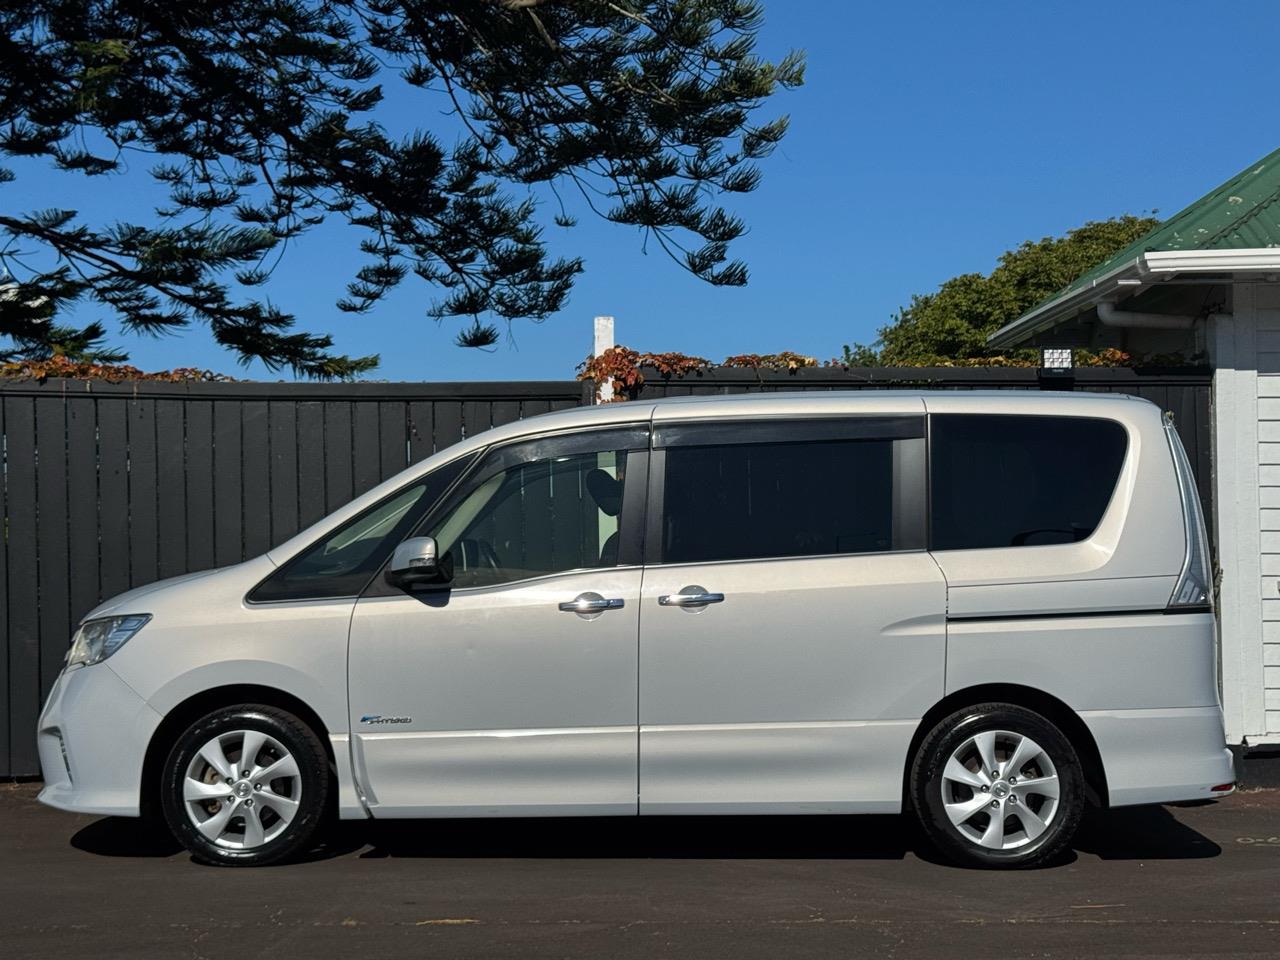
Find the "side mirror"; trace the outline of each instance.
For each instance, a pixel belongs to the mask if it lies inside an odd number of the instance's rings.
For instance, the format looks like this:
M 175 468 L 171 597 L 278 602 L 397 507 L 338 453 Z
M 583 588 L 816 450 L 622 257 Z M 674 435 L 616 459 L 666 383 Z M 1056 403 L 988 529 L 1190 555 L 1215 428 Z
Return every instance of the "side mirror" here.
M 404 540 L 396 547 L 385 573 L 386 580 L 394 586 L 403 587 L 414 584 L 443 583 L 452 580 L 452 562 L 450 556 L 439 557 L 436 540 L 431 537 L 415 537 Z

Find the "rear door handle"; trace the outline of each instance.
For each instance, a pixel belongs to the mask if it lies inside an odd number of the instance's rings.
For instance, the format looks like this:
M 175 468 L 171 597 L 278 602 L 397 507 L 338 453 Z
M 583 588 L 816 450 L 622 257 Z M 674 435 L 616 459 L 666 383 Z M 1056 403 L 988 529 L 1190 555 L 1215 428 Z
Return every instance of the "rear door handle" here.
M 710 604 L 723 602 L 725 598 L 723 593 L 708 592 L 701 586 L 689 586 L 681 589 L 680 593 L 669 595 L 659 595 L 658 600 L 659 605 L 681 607 L 702 607 Z
M 559 603 L 558 610 L 565 612 L 573 612 L 579 614 L 597 614 L 610 610 L 624 608 L 624 599 L 618 598 L 605 598 L 593 592 L 581 594 L 573 600 Z

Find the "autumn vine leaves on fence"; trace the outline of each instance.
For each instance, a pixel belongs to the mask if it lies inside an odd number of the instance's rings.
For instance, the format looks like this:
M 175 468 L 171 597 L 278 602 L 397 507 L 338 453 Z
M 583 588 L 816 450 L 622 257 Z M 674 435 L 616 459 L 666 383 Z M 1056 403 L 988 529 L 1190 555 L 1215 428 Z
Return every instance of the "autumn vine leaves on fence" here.
M 858 366 L 840 358 L 819 362 L 816 358 L 788 351 L 771 354 L 746 354 L 729 356 L 718 365 L 705 358 L 676 352 L 644 353 L 622 346 L 614 346 L 595 356 L 589 356 L 577 367 L 579 380 L 589 380 L 598 384 L 613 383 L 613 401 L 634 400 L 645 380 L 643 369 L 650 369 L 665 379 L 699 375 L 714 368 L 730 368 L 794 372 L 803 368 L 822 367 L 845 369 Z M 1096 353 L 1084 350 L 1073 351 L 1075 366 L 1112 367 L 1133 367 L 1151 365 L 1177 365 L 1186 361 L 1180 358 L 1144 357 L 1109 347 Z M 936 367 L 967 367 L 990 366 L 1031 368 L 1040 364 L 1034 351 L 1019 351 L 1017 355 L 959 359 L 929 364 Z
M 29 380 L 44 381 L 50 379 L 98 380 L 111 382 L 134 381 L 188 382 L 233 382 L 235 378 L 196 368 L 183 368 L 149 373 L 127 364 L 99 363 L 71 360 L 59 354 L 45 359 L 31 359 L 0 363 L 0 380 Z
M 787 351 L 768 355 L 751 354 L 733 355 L 716 365 L 706 358 L 676 352 L 656 353 L 642 353 L 623 346 L 616 346 L 606 350 L 597 356 L 589 356 L 578 367 L 578 379 L 594 381 L 598 384 L 612 382 L 615 400 L 634 399 L 645 380 L 641 368 L 651 368 L 665 378 L 686 376 L 717 367 L 726 367 L 792 371 L 805 367 L 815 367 L 821 365 L 815 358 Z

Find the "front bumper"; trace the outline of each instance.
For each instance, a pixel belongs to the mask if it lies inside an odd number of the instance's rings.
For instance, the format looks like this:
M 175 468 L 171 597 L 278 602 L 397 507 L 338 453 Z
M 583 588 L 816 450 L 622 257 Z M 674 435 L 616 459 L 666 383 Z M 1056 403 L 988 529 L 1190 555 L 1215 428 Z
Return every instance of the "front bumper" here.
M 67 669 L 59 676 L 41 714 L 37 732 L 39 753 L 45 784 L 37 799 L 50 806 L 79 813 L 127 816 L 139 816 L 142 767 L 148 745 L 162 718 L 104 663 Z
M 1235 780 L 1234 759 L 1225 745 L 1223 717 L 1219 706 L 1186 708 L 1091 711 L 1080 714 L 1097 742 L 1106 777 L 1111 807 L 1211 799 L 1229 794 L 1230 788 L 1214 792 L 1213 787 L 1232 784 Z

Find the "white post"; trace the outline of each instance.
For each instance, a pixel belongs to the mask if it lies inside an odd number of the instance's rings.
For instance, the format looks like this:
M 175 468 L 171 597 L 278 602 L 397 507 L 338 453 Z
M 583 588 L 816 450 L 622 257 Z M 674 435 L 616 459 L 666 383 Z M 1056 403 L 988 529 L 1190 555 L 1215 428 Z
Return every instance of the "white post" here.
M 594 321 L 594 332 L 593 357 L 599 357 L 607 350 L 615 346 L 614 317 L 610 316 L 595 316 Z M 611 401 L 613 397 L 613 387 L 612 380 L 597 385 L 597 401 L 602 403 Z

